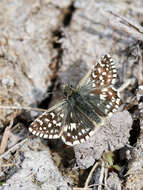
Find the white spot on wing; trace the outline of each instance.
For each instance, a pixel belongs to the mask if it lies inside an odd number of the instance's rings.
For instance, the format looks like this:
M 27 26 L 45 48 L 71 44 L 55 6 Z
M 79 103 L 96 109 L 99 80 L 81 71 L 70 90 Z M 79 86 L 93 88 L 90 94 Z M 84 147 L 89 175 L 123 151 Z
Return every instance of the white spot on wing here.
M 75 123 L 71 123 L 70 125 L 71 127 L 71 131 L 74 129 L 76 129 L 76 124 Z
M 39 136 L 40 132 L 38 132 L 34 135 Z
M 80 139 L 80 142 L 83 143 L 85 142 L 85 139 Z
M 52 139 L 53 137 L 53 135 L 49 135 L 49 139 Z
M 51 128 L 50 133 L 53 133 L 55 131 L 52 129 Z
M 92 73 L 92 77 L 95 78 L 98 76 L 93 72 Z
M 64 116 L 63 112 L 62 114 L 61 112 L 60 117 L 62 117 L 63 119 Z
M 33 132 L 31 133 L 35 135 L 37 132 L 35 131 L 31 131 Z
M 53 120 L 53 124 L 56 124 L 58 122 L 55 120 Z
M 98 71 L 100 74 L 101 72 L 101 68 L 99 66 Z
M 67 132 L 67 126 L 65 126 L 64 129 L 65 132 Z
M 50 122 L 48 125 L 49 129 L 52 125 Z
M 98 79 L 103 80 L 103 76 L 102 75 L 98 77 L 100 78 Z
M 97 86 L 96 85 L 95 83 L 92 83 L 92 86 L 93 88 Z
M 47 122 L 47 124 L 50 120 L 46 118 L 45 117 L 45 122 Z
M 113 77 L 116 78 L 117 76 L 117 74 L 113 74 Z
M 106 105 L 106 109 L 107 107 L 108 109 L 112 107 L 110 105 Z
M 43 133 L 42 133 L 38 136 L 43 137 Z
M 77 141 L 73 141 L 73 145 L 76 145 L 80 143 L 80 141 L 76 140 Z
M 90 138 L 87 134 L 85 137 L 86 141 L 87 140 Z
M 55 134 L 54 136 L 53 134 L 53 138 L 59 138 L 59 135 Z
M 48 138 L 48 134 L 46 134 L 42 137 L 44 138 Z
M 105 76 L 106 76 L 106 72 L 103 72 L 102 75 Z
M 66 144 L 70 146 L 74 146 L 73 145 L 71 142 L 67 141 L 65 141 L 65 145 Z
M 94 134 L 94 131 L 90 131 L 89 134 L 91 136 L 95 135 Z
M 85 131 L 86 133 L 85 129 L 81 129 L 81 131 L 84 135 Z
M 52 117 L 53 119 L 55 115 L 52 111 L 50 114 Z
M 32 132 L 34 130 L 31 128 L 29 128 L 29 131 Z
M 72 135 L 69 133 L 67 133 L 67 136 L 70 137 Z
M 61 122 L 60 122 L 55 125 L 60 127 L 61 126 Z

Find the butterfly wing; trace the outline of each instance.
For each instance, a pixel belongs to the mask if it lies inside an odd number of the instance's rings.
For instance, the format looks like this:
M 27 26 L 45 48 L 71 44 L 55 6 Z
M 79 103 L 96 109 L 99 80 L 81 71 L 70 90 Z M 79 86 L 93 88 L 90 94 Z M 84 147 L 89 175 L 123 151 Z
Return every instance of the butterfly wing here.
M 114 85 L 116 81 L 117 75 L 117 71 L 114 63 L 110 55 L 106 54 L 108 55 L 106 55 L 102 57 L 101 58 L 94 67 L 91 73 L 90 80 L 92 84 L 92 87 L 95 88 L 95 87 L 98 88 L 107 87 L 111 85 Z
M 89 76 L 85 76 L 81 81 L 78 86 L 80 92 L 88 102 L 94 106 L 94 108 L 100 116 L 112 115 L 113 112 L 117 111 L 120 104 L 120 95 L 118 91 L 114 86 L 116 82 L 117 75 L 117 71 L 116 70 L 115 65 L 110 55 L 106 55 L 102 57 L 101 58 L 94 66 L 92 70 L 87 74 Z
M 82 143 L 88 140 L 97 130 L 101 125 L 101 124 L 102 121 L 100 119 L 98 123 L 96 123 L 96 128 L 95 126 L 95 122 L 91 120 L 88 116 L 82 113 L 78 108 L 73 110 L 75 111 L 70 112 L 67 118 L 64 128 L 63 132 L 61 134 L 61 138 L 65 144 L 70 145 L 68 146 L 73 146 L 77 144 Z
M 55 139 L 60 137 L 60 133 L 64 124 L 65 119 L 66 119 L 67 104 L 64 100 L 62 101 L 56 105 L 52 107 L 41 115 L 35 120 L 33 121 L 29 127 L 29 131 L 33 134 L 37 136 L 39 136 L 43 138 L 50 139 Z
M 108 54 L 106 54 L 98 60 L 98 61 L 93 67 L 83 78 L 79 83 L 77 86 L 78 88 L 83 87 L 86 85 L 86 89 L 89 86 L 90 89 L 101 88 L 106 87 L 112 85 L 114 85 L 116 81 L 117 75 L 117 73 L 115 65 L 110 55 Z

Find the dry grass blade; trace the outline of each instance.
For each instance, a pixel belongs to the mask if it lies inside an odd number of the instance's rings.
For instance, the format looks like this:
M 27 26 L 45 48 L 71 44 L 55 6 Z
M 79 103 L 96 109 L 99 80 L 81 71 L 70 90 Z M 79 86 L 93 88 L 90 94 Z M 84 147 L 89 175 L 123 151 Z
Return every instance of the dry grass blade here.
M 73 190 L 93 190 L 91 188 L 87 188 L 83 187 L 85 188 L 73 188 Z
M 20 110 L 24 110 L 33 111 L 46 112 L 47 110 L 48 109 L 34 108 L 26 106 L 25 107 L 21 106 L 22 107 L 16 106 L 10 106 L 4 105 L 0 105 L 0 109 L 7 109 Z
M 16 115 L 16 113 L 13 114 L 15 115 L 13 115 L 10 123 L 8 127 L 6 127 L 6 128 L 3 135 L 0 147 L 0 154 L 3 154 L 5 152 L 8 142 L 9 137 L 11 130 L 11 128 L 13 124 L 14 119 Z
M 84 188 L 88 188 L 89 183 L 94 172 L 97 167 L 98 167 L 99 163 L 97 161 L 91 170 L 85 183 L 85 184 Z
M 101 190 L 102 188 L 102 184 L 104 176 L 104 161 L 102 159 L 101 164 L 101 170 L 100 174 L 99 183 L 98 190 Z
M 138 76 L 138 83 L 139 85 L 143 85 L 143 60 L 142 55 L 140 52 L 139 63 Z
M 11 152 L 16 150 L 25 143 L 26 143 L 27 139 L 28 138 L 24 139 L 20 142 L 16 144 L 8 150 L 1 155 L 0 156 L 0 160 Z
M 127 26 L 133 29 L 137 32 L 140 32 L 138 33 L 143 34 L 143 32 L 141 28 L 138 27 L 140 26 L 135 26 L 135 24 L 130 22 L 130 21 L 116 14 L 111 11 L 109 11 L 109 13 L 116 17 L 120 19 L 120 23 L 121 23 L 126 26 Z

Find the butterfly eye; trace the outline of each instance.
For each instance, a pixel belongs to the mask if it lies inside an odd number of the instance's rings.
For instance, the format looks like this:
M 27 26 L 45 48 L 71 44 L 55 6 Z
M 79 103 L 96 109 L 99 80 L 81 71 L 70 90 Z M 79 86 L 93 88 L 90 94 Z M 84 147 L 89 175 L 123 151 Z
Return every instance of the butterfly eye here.
M 70 88 L 68 85 L 63 85 L 62 90 L 63 90 L 63 94 L 65 98 L 67 97 L 71 89 Z

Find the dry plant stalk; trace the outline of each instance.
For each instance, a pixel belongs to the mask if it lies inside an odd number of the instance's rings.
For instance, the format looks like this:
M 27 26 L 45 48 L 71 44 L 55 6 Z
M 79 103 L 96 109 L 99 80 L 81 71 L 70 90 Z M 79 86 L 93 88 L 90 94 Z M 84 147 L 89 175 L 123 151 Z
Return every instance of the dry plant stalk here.
M 73 190 L 93 190 L 91 188 L 87 188 L 83 187 L 85 188 L 73 188 Z
M 15 112 L 12 116 L 12 118 L 8 127 L 6 127 L 6 128 L 3 135 L 0 147 L 0 154 L 3 154 L 5 152 L 8 142 L 9 137 L 11 132 L 11 128 L 13 124 L 13 122 L 17 112 Z

